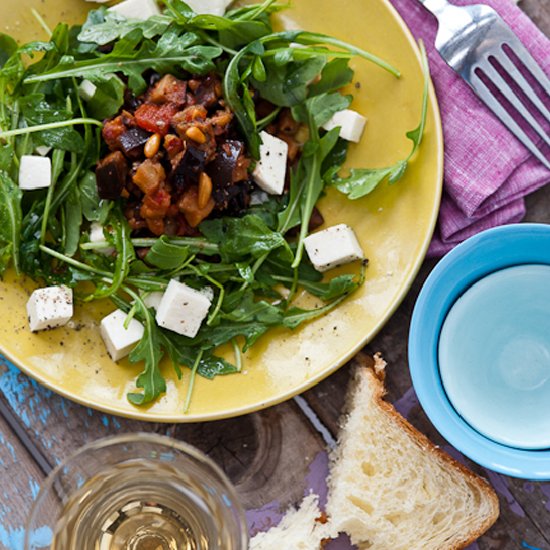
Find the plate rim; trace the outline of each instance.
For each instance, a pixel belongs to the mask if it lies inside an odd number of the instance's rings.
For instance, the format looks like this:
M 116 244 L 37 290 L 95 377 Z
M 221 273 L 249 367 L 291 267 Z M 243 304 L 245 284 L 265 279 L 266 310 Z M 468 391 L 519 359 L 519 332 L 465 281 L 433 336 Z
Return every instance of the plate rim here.
M 429 88 L 429 108 L 434 118 L 434 134 L 437 150 L 435 179 L 437 184 L 433 207 L 429 221 L 429 228 L 420 247 L 419 253 L 410 267 L 409 274 L 393 301 L 375 327 L 345 353 L 331 366 L 289 390 L 278 394 L 267 400 L 262 400 L 239 407 L 216 412 L 172 415 L 161 413 L 154 413 L 138 409 L 134 411 L 87 401 L 80 395 L 53 384 L 39 374 L 34 373 L 24 365 L 19 364 L 18 360 L 0 344 L 0 353 L 21 371 L 55 393 L 78 404 L 101 412 L 135 420 L 160 423 L 174 423 L 181 424 L 212 421 L 232 418 L 259 411 L 286 401 L 305 392 L 338 370 L 360 351 L 367 343 L 371 341 L 386 324 L 401 304 L 408 293 L 425 258 L 437 223 L 443 187 L 444 143 L 442 123 L 438 101 L 432 79 L 430 77 Z M 417 42 L 403 18 L 389 0 L 378 0 L 393 17 L 410 46 L 419 63 L 421 59 L 421 53 Z

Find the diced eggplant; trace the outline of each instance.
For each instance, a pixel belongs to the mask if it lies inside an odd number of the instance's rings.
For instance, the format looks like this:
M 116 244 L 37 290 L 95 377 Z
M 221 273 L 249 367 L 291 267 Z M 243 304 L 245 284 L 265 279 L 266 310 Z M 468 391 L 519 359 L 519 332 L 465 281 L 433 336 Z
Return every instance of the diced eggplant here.
M 180 161 L 174 166 L 171 175 L 171 182 L 178 194 L 188 188 L 189 186 L 198 184 L 200 174 L 204 169 L 207 156 L 206 152 L 192 146 L 188 146 L 182 156 Z
M 199 86 L 194 92 L 194 96 L 195 103 L 202 105 L 209 109 L 217 104 L 222 95 L 222 87 L 220 79 L 217 75 L 208 75 L 205 79 L 201 80 Z
M 212 196 L 216 204 L 216 210 L 223 213 L 223 215 L 241 215 L 250 205 L 250 196 L 254 187 L 251 181 L 240 181 L 240 182 L 213 189 Z
M 128 171 L 128 164 L 123 154 L 119 151 L 114 151 L 98 162 L 96 169 L 96 177 L 98 194 L 101 199 L 115 200 L 119 198 L 124 187 Z
M 120 146 L 125 155 L 129 158 L 134 159 L 139 157 L 143 152 L 143 147 L 151 135 L 152 134 L 140 128 L 131 128 L 119 137 Z
M 124 109 L 132 111 L 135 111 L 143 102 L 141 98 L 136 97 L 134 93 L 127 87 L 124 92 Z
M 162 77 L 151 89 L 149 92 L 149 100 L 156 104 L 169 103 L 173 103 L 181 107 L 186 103 L 187 95 L 187 82 L 176 78 L 172 75 L 168 74 Z
M 242 171 L 238 170 L 239 166 L 238 162 L 240 157 L 244 151 L 244 144 L 236 140 L 228 140 L 221 144 L 214 159 L 207 167 L 207 173 L 211 178 L 215 188 L 223 188 L 235 182 L 246 178 L 246 171 L 243 178 Z

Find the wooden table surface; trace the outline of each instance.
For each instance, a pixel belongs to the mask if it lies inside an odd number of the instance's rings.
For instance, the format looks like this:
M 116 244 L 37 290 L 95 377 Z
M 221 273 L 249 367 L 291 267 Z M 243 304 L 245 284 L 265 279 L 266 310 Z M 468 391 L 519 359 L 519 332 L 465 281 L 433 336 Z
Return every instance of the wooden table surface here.
M 286 507 L 299 502 L 305 493 L 312 489 L 322 495 L 326 492 L 327 448 L 334 442 L 350 369 L 346 366 L 300 397 L 260 412 L 229 420 L 189 425 L 174 425 L 143 423 L 106 415 L 67 401 L 37 384 L 0 356 L 0 549 L 19 550 L 23 543 L 23 526 L 30 506 L 45 475 L 60 461 L 84 444 L 104 436 L 129 432 L 156 432 L 184 440 L 203 450 L 223 468 L 235 484 L 246 509 L 251 532 L 265 529 L 277 522 Z M 535 483 L 499 475 L 471 463 L 445 442 L 426 418 L 412 389 L 407 364 L 407 335 L 412 309 L 423 282 L 435 264 L 436 260 L 426 260 L 406 299 L 387 325 L 365 349 L 370 353 L 380 351 L 389 363 L 387 370 L 388 398 L 402 414 L 436 443 L 489 480 L 499 495 L 501 503 L 501 515 L 495 526 L 471 547 L 481 550 L 530 548 L 550 550 L 550 483 Z M 528 212 L 526 221 L 550 223 L 550 185 L 527 198 Z M 550 35 L 550 0 L 524 0 L 521 5 L 545 33 Z M 331 550 L 352 548 L 345 540 L 328 545 Z

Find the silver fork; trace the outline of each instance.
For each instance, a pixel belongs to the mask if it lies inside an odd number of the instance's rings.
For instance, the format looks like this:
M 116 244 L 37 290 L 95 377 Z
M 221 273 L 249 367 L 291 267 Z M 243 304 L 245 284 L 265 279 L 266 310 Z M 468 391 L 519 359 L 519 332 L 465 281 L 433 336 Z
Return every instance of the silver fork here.
M 481 4 L 460 7 L 450 4 L 445 0 L 418 0 L 437 17 L 439 23 L 435 46 L 443 58 L 472 88 L 481 99 L 524 145 L 550 170 L 550 136 L 548 132 L 526 106 L 526 97 L 540 113 L 540 119 L 545 119 L 550 128 L 550 80 L 510 28 L 491 7 Z M 510 55 L 511 50 L 539 84 L 539 93 L 518 68 Z M 531 137 L 518 122 L 520 116 L 531 129 Z M 539 144 L 535 140 L 535 134 L 539 139 Z

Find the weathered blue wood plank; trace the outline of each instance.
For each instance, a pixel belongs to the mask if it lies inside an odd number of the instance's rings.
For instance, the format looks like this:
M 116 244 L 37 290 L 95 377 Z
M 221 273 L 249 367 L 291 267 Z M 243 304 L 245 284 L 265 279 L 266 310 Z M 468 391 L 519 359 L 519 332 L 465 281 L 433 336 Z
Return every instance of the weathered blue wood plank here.
M 23 545 L 24 525 L 30 505 L 37 494 L 39 486 L 43 478 L 43 474 L 33 460 L 28 454 L 5 421 L 0 416 L 0 550 L 21 550 Z
M 118 433 L 138 431 L 152 431 L 160 427 L 155 424 L 133 421 L 98 412 L 70 401 L 52 392 L 21 372 L 17 367 L 0 355 L 0 392 L 25 431 L 36 445 L 41 453 L 54 465 L 70 453 L 87 442 Z
M 53 393 L 20 372 L 17 367 L 0 357 L 0 392 L 24 431 L 53 466 L 85 443 L 115 433 L 155 430 L 191 443 L 205 452 L 222 467 L 235 484 L 245 507 L 253 532 L 278 522 L 287 507 L 300 501 L 320 479 L 318 469 L 327 460 L 324 454 L 325 442 L 294 403 L 285 403 L 268 410 L 238 418 L 193 425 L 155 425 L 113 417 L 73 403 Z M 22 506 L 28 503 L 29 495 L 18 497 L 15 493 L 12 498 Z M 14 523 L 11 528 L 19 529 L 21 525 Z

